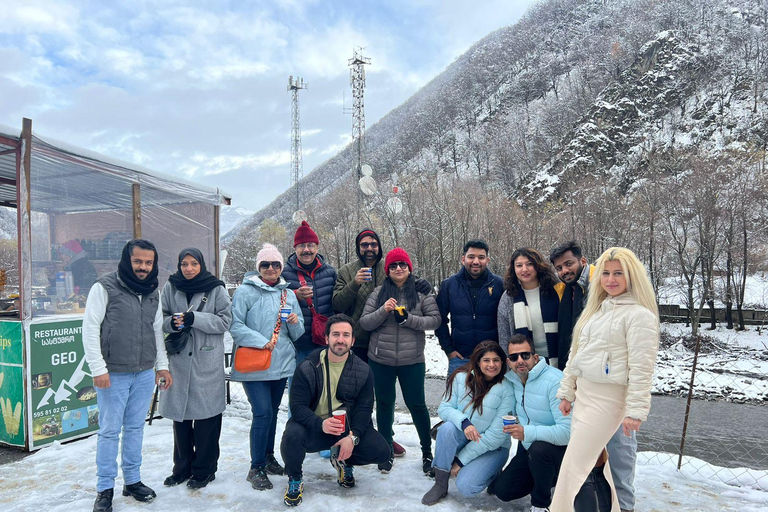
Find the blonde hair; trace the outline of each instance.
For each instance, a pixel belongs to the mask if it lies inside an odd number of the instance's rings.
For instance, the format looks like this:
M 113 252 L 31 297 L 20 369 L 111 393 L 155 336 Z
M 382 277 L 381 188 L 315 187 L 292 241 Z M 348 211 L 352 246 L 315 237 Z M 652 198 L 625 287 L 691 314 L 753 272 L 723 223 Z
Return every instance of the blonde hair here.
M 618 261 L 624 274 L 627 285 L 627 293 L 631 294 L 642 306 L 653 312 L 657 320 L 659 319 L 658 307 L 652 285 L 644 267 L 633 251 L 622 247 L 613 247 L 606 250 L 595 263 L 594 277 L 590 285 L 587 301 L 582 313 L 574 327 L 572 338 L 571 352 L 575 352 L 581 332 L 589 319 L 599 310 L 602 302 L 609 296 L 600 284 L 600 278 L 608 261 Z

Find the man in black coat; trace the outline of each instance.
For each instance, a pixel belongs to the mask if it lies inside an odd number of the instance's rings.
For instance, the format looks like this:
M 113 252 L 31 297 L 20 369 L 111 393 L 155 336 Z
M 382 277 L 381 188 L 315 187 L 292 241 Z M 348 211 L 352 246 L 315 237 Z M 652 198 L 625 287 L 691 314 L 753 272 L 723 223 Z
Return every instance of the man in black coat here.
M 329 348 L 315 350 L 296 368 L 290 391 L 290 408 L 292 416 L 286 425 L 281 444 L 281 452 L 288 480 L 284 501 L 286 505 L 297 506 L 302 502 L 303 488 L 302 466 L 306 453 L 331 449 L 331 463 L 337 471 L 339 485 L 346 488 L 355 487 L 353 469 L 354 465 L 379 464 L 388 461 L 390 457 L 390 449 L 386 441 L 373 427 L 372 416 L 374 398 L 373 385 L 373 376 L 368 365 L 350 351 L 354 343 L 352 319 L 345 315 L 338 314 L 330 317 L 326 325 L 326 340 Z M 344 411 L 343 421 L 331 414 L 337 411 Z

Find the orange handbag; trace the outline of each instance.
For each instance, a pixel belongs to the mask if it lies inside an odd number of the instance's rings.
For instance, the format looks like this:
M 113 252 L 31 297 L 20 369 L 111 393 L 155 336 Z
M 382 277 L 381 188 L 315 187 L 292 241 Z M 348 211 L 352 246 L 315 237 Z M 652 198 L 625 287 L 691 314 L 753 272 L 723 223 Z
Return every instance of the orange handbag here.
M 235 352 L 234 363 L 234 368 L 237 372 L 244 373 L 263 371 L 269 368 L 271 364 L 271 357 L 272 351 L 263 348 L 245 347 L 239 346 Z M 278 313 L 278 318 L 270 341 L 276 341 L 279 336 L 280 329 L 282 325 L 279 312 Z M 284 289 L 281 297 L 280 310 L 285 306 L 287 298 L 287 293 Z

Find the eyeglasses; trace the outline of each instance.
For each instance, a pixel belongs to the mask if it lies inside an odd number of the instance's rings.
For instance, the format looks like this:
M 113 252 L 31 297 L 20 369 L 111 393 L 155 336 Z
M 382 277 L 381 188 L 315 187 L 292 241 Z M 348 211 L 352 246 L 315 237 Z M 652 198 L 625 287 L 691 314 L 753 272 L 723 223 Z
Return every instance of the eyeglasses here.
M 520 358 L 524 361 L 528 361 L 531 357 L 533 354 L 530 352 L 523 352 L 519 353 L 511 353 L 508 355 L 508 359 L 513 362 L 515 362 Z
M 296 245 L 295 248 L 301 250 L 315 250 L 318 246 L 318 244 L 317 244 L 313 242 L 309 243 L 304 243 Z
M 271 266 L 272 268 L 277 270 L 281 269 L 282 265 L 279 261 L 274 261 L 270 262 L 264 261 L 260 263 L 259 268 L 262 269 L 267 269 Z
M 377 249 L 380 245 L 376 242 L 361 242 L 359 245 L 360 248 L 365 250 L 366 249 L 370 248 L 371 249 Z
M 400 261 L 401 262 L 396 262 L 389 265 L 388 269 L 391 271 L 397 270 L 398 267 L 404 270 L 408 268 L 408 264 L 406 262 Z

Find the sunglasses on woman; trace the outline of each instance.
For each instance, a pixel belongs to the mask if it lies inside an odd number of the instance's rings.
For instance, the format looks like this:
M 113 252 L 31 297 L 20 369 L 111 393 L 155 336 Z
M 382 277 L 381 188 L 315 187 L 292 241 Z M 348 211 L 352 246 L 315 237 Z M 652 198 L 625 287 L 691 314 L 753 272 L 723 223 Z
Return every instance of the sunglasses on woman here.
M 519 353 L 511 353 L 508 355 L 508 359 L 513 362 L 516 362 L 520 357 L 523 361 L 527 361 L 531 358 L 532 354 L 531 352 L 523 352 Z
M 404 270 L 408 268 L 408 264 L 405 262 L 400 261 L 402 262 L 396 262 L 389 265 L 389 270 L 392 271 L 397 270 L 398 267 Z
M 264 261 L 260 263 L 259 268 L 262 269 L 267 269 L 271 266 L 273 269 L 278 270 L 282 267 L 281 263 L 278 261 L 268 262 Z

